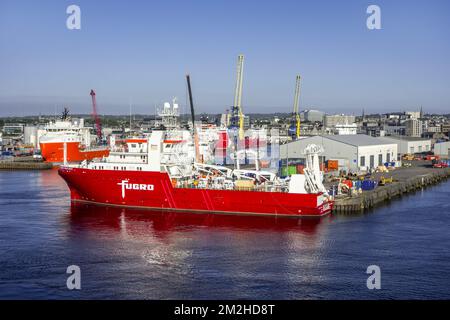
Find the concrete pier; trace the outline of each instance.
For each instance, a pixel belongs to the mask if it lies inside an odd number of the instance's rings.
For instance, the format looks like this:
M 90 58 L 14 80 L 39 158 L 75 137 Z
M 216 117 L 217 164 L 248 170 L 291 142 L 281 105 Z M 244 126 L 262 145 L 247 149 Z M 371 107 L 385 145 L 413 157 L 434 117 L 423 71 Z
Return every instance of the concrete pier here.
M 19 161 L 4 160 L 0 161 L 0 170 L 44 170 L 51 169 L 53 168 L 53 164 L 40 161 L 31 161 L 33 160 L 24 161 L 24 159 L 20 159 Z
M 384 186 L 379 186 L 373 190 L 368 191 L 364 191 L 360 194 L 352 196 L 345 196 L 341 198 L 336 198 L 333 213 L 340 214 L 352 214 L 364 212 L 367 209 L 369 209 L 381 204 L 391 199 L 435 184 L 447 179 L 450 175 L 450 168 L 441 169 L 435 168 L 417 168 L 401 168 L 391 174 L 384 174 L 385 178 L 391 176 L 397 181 Z

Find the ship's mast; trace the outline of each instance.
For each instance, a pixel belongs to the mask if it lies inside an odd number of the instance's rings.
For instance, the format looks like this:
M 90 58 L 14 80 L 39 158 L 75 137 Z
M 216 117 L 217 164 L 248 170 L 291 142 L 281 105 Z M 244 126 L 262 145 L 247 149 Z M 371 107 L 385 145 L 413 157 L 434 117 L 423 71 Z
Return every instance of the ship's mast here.
M 195 115 L 193 101 L 191 86 L 190 80 L 190 76 L 188 73 L 186 76 L 189 98 L 191 113 L 192 122 L 193 130 L 193 134 L 195 150 L 195 161 L 198 163 L 202 161 L 200 161 L 199 142 L 198 135 L 195 124 Z
M 129 126 L 130 132 L 131 134 L 132 126 L 132 100 L 130 97 L 129 102 Z

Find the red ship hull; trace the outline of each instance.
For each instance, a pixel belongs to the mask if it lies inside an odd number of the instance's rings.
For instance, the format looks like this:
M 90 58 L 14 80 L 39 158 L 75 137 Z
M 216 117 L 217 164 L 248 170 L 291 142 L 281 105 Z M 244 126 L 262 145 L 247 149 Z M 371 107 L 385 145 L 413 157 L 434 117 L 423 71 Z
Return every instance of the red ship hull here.
M 170 179 L 167 173 L 139 171 L 128 171 L 98 170 L 79 168 L 62 167 L 58 170 L 60 175 L 67 183 L 71 193 L 71 200 L 77 202 L 86 202 L 118 206 L 175 211 L 213 213 L 255 215 L 267 215 L 301 217 L 318 217 L 326 215 L 331 212 L 334 203 L 321 194 L 299 194 L 279 192 L 270 192 L 181 188 L 173 187 Z
M 67 162 L 81 162 L 84 160 L 91 160 L 95 158 L 100 158 L 105 157 L 109 155 L 109 150 L 107 149 L 81 150 L 79 142 L 67 142 Z M 64 143 L 60 142 L 47 142 L 45 143 L 40 143 L 41 154 L 45 162 L 63 163 L 64 159 Z

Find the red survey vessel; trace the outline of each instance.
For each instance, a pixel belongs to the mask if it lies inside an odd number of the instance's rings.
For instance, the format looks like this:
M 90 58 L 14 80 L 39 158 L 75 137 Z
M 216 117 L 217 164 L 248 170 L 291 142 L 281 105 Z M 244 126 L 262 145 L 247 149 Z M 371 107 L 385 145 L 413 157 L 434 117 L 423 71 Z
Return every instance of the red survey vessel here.
M 322 216 L 328 214 L 332 209 L 333 203 L 324 194 L 299 194 L 284 192 L 247 191 L 235 190 L 217 190 L 194 188 L 174 187 L 167 173 L 155 172 L 101 170 L 79 168 L 61 167 L 58 172 L 66 181 L 70 189 L 72 201 L 90 202 L 103 204 L 153 209 L 213 213 L 227 213 L 265 215 L 296 216 Z
M 69 187 L 72 201 L 94 203 L 108 205 L 174 211 L 231 214 L 288 216 L 295 217 L 319 217 L 330 213 L 333 207 L 333 201 L 321 183 L 318 168 L 318 152 L 314 150 L 308 154 L 309 159 L 306 166 L 304 175 L 293 175 L 287 179 L 281 179 L 270 171 L 232 169 L 220 166 L 193 162 L 192 154 L 193 148 L 189 140 L 189 132 L 180 133 L 176 141 L 188 141 L 184 143 L 167 143 L 167 141 L 174 141 L 175 137 L 166 137 L 166 133 L 154 131 L 146 143 L 142 141 L 129 142 L 126 150 L 112 150 L 108 158 L 78 165 L 61 166 L 59 173 Z

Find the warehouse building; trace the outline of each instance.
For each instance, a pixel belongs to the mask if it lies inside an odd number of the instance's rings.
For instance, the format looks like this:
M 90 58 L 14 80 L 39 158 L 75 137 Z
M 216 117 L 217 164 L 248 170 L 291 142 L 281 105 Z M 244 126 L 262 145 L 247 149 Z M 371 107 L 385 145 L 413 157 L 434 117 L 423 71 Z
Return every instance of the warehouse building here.
M 305 110 L 303 113 L 303 115 L 304 121 L 315 122 L 323 122 L 324 117 L 325 113 L 321 111 L 315 110 Z
M 446 159 L 450 159 L 450 141 L 446 141 L 448 142 L 444 142 L 436 143 L 434 146 L 434 153 L 435 155 L 439 155 L 442 158 Z
M 339 169 L 354 171 L 365 170 L 379 166 L 387 162 L 395 161 L 398 152 L 396 143 L 365 135 L 358 134 L 356 135 L 333 135 L 306 137 L 280 146 L 280 155 L 283 160 L 291 161 L 296 159 L 301 160 L 305 158 L 303 151 L 308 144 L 313 144 L 320 145 L 324 148 L 324 152 L 321 156 L 322 161 L 329 160 L 337 160 L 339 165 Z
M 325 115 L 324 118 L 324 126 L 328 128 L 333 128 L 337 126 L 338 125 L 350 125 L 355 123 L 356 117 L 353 115 L 347 115 L 341 114 L 339 115 Z
M 382 138 L 389 142 L 397 143 L 399 155 L 419 153 L 431 151 L 431 139 L 425 139 L 413 137 L 401 136 L 386 136 Z

